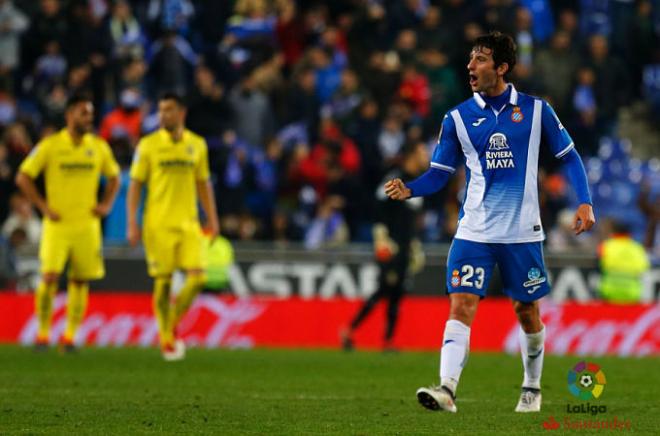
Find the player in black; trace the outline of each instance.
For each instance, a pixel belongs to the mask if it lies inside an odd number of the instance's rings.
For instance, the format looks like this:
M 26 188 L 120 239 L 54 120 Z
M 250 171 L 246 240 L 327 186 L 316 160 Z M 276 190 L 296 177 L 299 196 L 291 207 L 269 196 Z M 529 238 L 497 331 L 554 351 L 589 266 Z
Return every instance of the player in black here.
M 343 350 L 353 350 L 353 334 L 380 299 L 388 299 L 387 321 L 384 338 L 384 350 L 393 350 L 392 341 L 399 311 L 399 304 L 404 293 L 411 286 L 411 276 L 423 267 L 424 257 L 420 242 L 415 238 L 417 218 L 422 209 L 423 201 L 417 200 L 402 202 L 387 198 L 381 184 L 377 192 L 376 223 L 373 228 L 374 255 L 380 269 L 377 291 L 366 300 L 347 328 L 340 332 Z M 414 179 L 428 169 L 429 156 L 424 142 L 417 142 L 406 145 L 402 151 L 401 165 L 386 176 L 386 180 L 399 178 L 405 181 Z

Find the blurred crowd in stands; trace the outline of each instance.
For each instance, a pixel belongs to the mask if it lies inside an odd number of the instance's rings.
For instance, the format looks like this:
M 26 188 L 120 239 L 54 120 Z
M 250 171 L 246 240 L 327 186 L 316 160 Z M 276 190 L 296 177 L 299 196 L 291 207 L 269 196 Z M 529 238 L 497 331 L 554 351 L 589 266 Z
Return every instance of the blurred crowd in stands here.
M 158 128 L 155 103 L 162 91 L 176 91 L 187 98 L 189 128 L 207 139 L 223 234 L 238 240 L 304 241 L 309 248 L 370 239 L 376 189 L 399 160 L 403 144 L 422 141 L 432 150 L 444 112 L 470 96 L 466 71 L 467 55 L 476 36 L 494 29 L 512 33 L 518 45 L 519 60 L 512 80 L 521 91 L 546 97 L 572 135 L 589 171 L 598 218 L 633 219 L 638 238 L 657 250 L 654 240 L 659 212 L 660 161 L 636 159 L 626 141 L 617 139 L 618 110 L 633 104 L 644 104 L 650 124 L 660 125 L 660 5 L 655 1 L 441 0 L 0 0 L 0 216 L 5 243 L 34 242 L 39 230 L 38 218 L 12 185 L 18 164 L 40 138 L 61 127 L 66 96 L 79 91 L 89 92 L 95 101 L 97 130 L 111 145 L 126 175 L 139 136 Z M 559 249 L 594 248 L 597 240 L 569 237 L 571 190 L 553 157 L 546 153 L 541 156 L 541 200 L 549 246 Z M 427 199 L 419 233 L 426 242 L 449 242 L 454 232 L 464 187 L 464 175 L 457 175 L 447 189 Z M 104 224 L 107 243 L 124 242 L 126 178 L 115 208 Z

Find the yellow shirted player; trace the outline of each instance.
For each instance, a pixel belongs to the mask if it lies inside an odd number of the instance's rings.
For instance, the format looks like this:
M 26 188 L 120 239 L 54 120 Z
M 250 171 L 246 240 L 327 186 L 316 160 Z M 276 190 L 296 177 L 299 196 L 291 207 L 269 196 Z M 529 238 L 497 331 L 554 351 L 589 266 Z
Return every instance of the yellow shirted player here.
M 197 203 L 199 199 L 206 217 L 208 234 L 213 238 L 217 235 L 219 228 L 213 189 L 209 179 L 208 149 L 204 139 L 184 127 L 186 108 L 181 98 L 175 94 L 165 94 L 158 102 L 158 112 L 161 128 L 155 132 L 142 138 L 136 149 L 130 173 L 131 179 L 127 199 L 128 225 L 128 241 L 133 245 L 137 244 L 140 232 L 135 218 L 143 185 L 146 185 L 147 191 L 142 237 L 150 276 L 154 278 L 153 304 L 159 330 L 162 355 L 167 360 L 177 360 L 184 357 L 185 347 L 182 341 L 175 338 L 176 326 L 205 284 L 205 267 L 203 257 L 204 242 L 198 214 Z M 174 301 L 170 303 L 171 280 L 172 274 L 178 268 L 186 273 L 185 283 Z
M 73 96 L 66 104 L 66 128 L 43 139 L 22 163 L 16 178 L 16 183 L 27 197 L 36 205 L 43 215 L 43 226 L 39 254 L 42 279 L 35 292 L 35 309 L 38 319 L 37 349 L 46 349 L 49 341 L 53 299 L 56 293 L 60 276 L 68 260 L 69 264 L 66 329 L 60 343 L 65 351 L 73 351 L 75 334 L 84 316 L 88 298 L 88 281 L 102 278 L 104 274 L 100 218 L 108 214 L 112 207 L 119 185 L 119 167 L 107 142 L 92 134 L 93 106 L 90 99 L 80 96 Z M 34 181 L 40 174 L 44 174 L 46 195 L 42 196 L 37 189 Z M 101 202 L 96 199 L 102 174 L 107 178 Z

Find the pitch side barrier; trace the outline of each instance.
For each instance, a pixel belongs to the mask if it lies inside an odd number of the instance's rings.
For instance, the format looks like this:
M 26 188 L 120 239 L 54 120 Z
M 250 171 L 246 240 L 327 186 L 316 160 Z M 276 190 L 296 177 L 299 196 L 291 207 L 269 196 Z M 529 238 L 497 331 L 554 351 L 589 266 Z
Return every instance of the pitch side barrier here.
M 373 258 L 370 244 L 352 244 L 337 249 L 309 250 L 295 244 L 283 246 L 269 243 L 234 243 L 236 262 L 230 269 L 230 286 L 225 292 L 241 297 L 256 295 L 284 298 L 296 296 L 304 299 L 344 297 L 362 299 L 374 292 L 377 283 L 378 267 Z M 545 258 L 552 287 L 550 298 L 556 302 L 571 300 L 582 302 L 597 299 L 600 274 L 595 254 L 587 252 L 561 253 L 546 251 Z M 114 247 L 105 247 L 106 278 L 92 284 L 93 290 L 150 291 L 153 286 L 146 272 L 142 248 Z M 422 296 L 444 296 L 446 264 L 449 245 L 430 245 L 425 245 L 426 265 L 422 272 L 415 276 L 411 294 Z M 31 247 L 17 256 L 19 273 L 21 277 L 17 286 L 18 291 L 33 289 L 38 279 L 38 262 L 36 249 Z M 656 267 L 644 276 L 642 302 L 653 302 L 660 300 L 660 267 Z M 489 295 L 501 295 L 501 280 L 496 269 L 488 291 Z

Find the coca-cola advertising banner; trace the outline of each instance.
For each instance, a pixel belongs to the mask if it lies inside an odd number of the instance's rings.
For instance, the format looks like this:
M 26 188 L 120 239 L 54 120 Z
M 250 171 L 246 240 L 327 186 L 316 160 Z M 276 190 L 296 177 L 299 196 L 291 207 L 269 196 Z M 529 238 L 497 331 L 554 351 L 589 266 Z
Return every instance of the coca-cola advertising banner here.
M 201 295 L 180 324 L 179 332 L 188 344 L 206 347 L 339 347 L 338 330 L 347 324 L 360 306 L 361 301 L 338 298 L 327 299 L 275 298 L 238 298 L 230 296 Z M 543 301 L 542 314 L 547 331 L 546 351 L 555 354 L 574 354 L 635 356 L 660 354 L 660 307 L 654 304 L 618 306 L 601 303 L 557 303 Z M 93 293 L 90 297 L 88 312 L 77 337 L 79 343 L 101 346 L 152 346 L 157 344 L 158 334 L 151 306 L 151 296 L 143 293 Z M 402 350 L 437 350 L 440 346 L 449 303 L 446 298 L 416 296 L 403 299 L 399 321 L 394 344 Z M 495 351 L 518 352 L 517 322 L 510 303 L 507 299 L 494 298 L 481 301 L 470 340 L 471 351 Z M 28 345 L 34 342 L 37 326 L 31 294 L 0 293 L 0 341 Z M 356 347 L 381 348 L 384 324 L 384 307 L 378 307 L 355 336 Z M 55 301 L 52 341 L 56 342 L 65 328 L 65 295 L 59 295 Z

